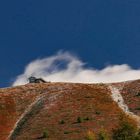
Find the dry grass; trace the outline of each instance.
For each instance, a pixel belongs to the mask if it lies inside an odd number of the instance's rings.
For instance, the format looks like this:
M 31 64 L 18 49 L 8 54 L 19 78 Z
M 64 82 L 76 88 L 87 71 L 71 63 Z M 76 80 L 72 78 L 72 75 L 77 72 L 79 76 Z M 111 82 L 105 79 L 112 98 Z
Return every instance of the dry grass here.
M 43 107 L 38 109 L 36 113 L 31 114 L 27 121 L 21 127 L 20 131 L 17 133 L 16 140 L 27 140 L 38 139 L 42 137 L 45 130 L 47 130 L 49 140 L 65 140 L 63 139 L 72 140 L 84 140 L 88 132 L 93 130 L 96 135 L 100 130 L 101 128 L 105 128 L 107 132 L 111 133 L 112 129 L 116 127 L 119 121 L 119 117 L 122 112 L 118 107 L 116 103 L 113 102 L 110 96 L 110 92 L 106 86 L 102 84 L 80 84 L 58 83 L 48 83 L 46 84 L 31 84 L 17 87 L 13 88 L 5 89 L 0 90 L 0 140 L 5 140 L 14 126 L 14 125 L 19 118 L 34 100 L 40 96 L 44 95 Z M 81 121 L 77 121 L 79 117 Z M 59 123 L 63 121 L 65 123 Z

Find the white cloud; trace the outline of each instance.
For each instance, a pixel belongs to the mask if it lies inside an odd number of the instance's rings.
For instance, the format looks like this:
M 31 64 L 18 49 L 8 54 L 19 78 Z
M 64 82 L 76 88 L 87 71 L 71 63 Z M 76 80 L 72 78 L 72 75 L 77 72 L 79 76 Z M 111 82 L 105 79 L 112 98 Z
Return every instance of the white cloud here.
M 26 66 L 24 73 L 18 76 L 13 84 L 13 86 L 26 84 L 28 81 L 27 79 L 31 76 L 40 77 L 46 80 L 46 81 L 59 82 L 65 82 L 84 83 L 97 83 L 104 82 L 102 83 L 117 82 L 130 80 L 139 79 L 140 77 L 140 70 L 136 70 L 131 68 L 130 66 L 126 64 L 118 65 L 114 65 L 108 66 L 101 70 L 100 70 L 93 68 L 85 68 L 83 62 L 75 56 L 67 52 L 60 52 L 56 54 L 56 55 L 42 59 L 38 59 L 33 61 Z

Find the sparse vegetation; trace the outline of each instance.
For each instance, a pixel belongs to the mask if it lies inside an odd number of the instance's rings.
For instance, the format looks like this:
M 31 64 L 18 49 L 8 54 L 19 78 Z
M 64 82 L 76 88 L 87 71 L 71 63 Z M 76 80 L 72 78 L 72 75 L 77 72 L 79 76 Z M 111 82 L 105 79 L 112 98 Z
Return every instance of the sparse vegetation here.
M 60 124 L 65 124 L 65 122 L 66 121 L 62 120 L 61 119 Z
M 98 140 L 110 140 L 108 134 L 105 130 L 105 129 L 102 128 L 99 133 L 98 136 Z
M 64 131 L 64 134 L 69 134 L 73 132 L 68 131 Z
M 98 115 L 100 115 L 102 113 L 99 111 L 94 112 Z
M 46 130 L 44 130 L 43 134 L 43 138 L 48 138 L 49 136 L 47 128 Z
M 8 89 L 0 90 L 5 94 L 0 94 L 0 131 L 0 139 L 6 139 L 9 133 L 19 118 L 32 103 L 37 99 L 43 96 L 42 108 L 37 103 L 37 107 L 38 108 L 34 109 L 35 113 L 30 112 L 30 118 L 25 122 L 21 128 L 20 132 L 15 136 L 19 139 L 31 139 L 31 137 L 35 139 L 58 139 L 87 140 L 124 140 L 121 138 L 111 139 L 115 135 L 114 133 L 116 130 L 116 134 L 119 130 L 123 131 L 118 123 L 119 119 L 119 115 L 122 111 L 112 100 L 110 97 L 110 92 L 106 86 L 102 86 L 94 84 L 93 85 L 77 84 L 53 83 L 49 84 L 29 85 Z M 125 102 L 128 106 L 129 110 L 139 115 L 140 112 L 138 108 L 139 108 L 140 97 L 136 96 L 140 88 L 139 86 L 135 91 L 135 87 L 130 89 L 130 94 L 127 87 L 122 93 Z M 140 140 L 137 128 L 136 127 L 136 132 L 131 139 L 134 140 Z M 112 133 L 112 128 L 116 128 L 114 129 Z M 43 129 L 47 127 L 47 130 Z M 106 130 L 102 130 L 103 127 Z M 119 132 L 117 136 L 120 136 Z M 107 138 L 109 134 L 109 139 Z
M 80 117 L 77 118 L 77 123 L 82 123 L 83 121 L 84 120 Z
M 85 121 L 89 121 L 90 120 L 89 117 L 84 118 Z
M 94 132 L 92 131 L 88 131 L 86 136 L 86 140 L 96 140 L 96 137 Z
M 119 127 L 113 130 L 111 138 L 110 137 L 109 132 L 108 134 L 106 130 L 102 128 L 96 137 L 95 133 L 92 131 L 88 131 L 86 136 L 86 140 L 140 140 L 140 129 L 139 131 L 135 124 L 136 123 L 132 123 L 130 120 L 130 122 L 126 120 L 124 121 L 125 120 L 121 121 Z
M 138 92 L 136 96 L 140 97 L 140 92 Z
M 126 120 L 122 120 L 120 123 L 119 127 L 117 129 L 113 130 L 113 137 L 112 135 L 113 140 L 140 140 L 140 135 L 136 125 L 131 122 L 130 122 Z

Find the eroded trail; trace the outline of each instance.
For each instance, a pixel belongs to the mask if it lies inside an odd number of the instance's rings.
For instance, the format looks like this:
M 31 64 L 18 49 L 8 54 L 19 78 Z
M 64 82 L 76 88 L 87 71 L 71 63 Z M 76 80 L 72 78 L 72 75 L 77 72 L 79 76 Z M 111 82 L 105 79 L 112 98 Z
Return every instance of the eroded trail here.
M 38 111 L 44 107 L 46 106 L 44 106 L 45 102 L 46 98 L 45 99 L 46 95 L 44 94 L 40 95 L 42 96 L 37 97 L 35 101 L 30 105 L 29 106 L 21 116 L 16 123 L 14 127 L 10 133 L 7 139 L 8 140 L 15 140 L 18 134 L 22 128 L 25 123 L 27 122 L 30 117 L 32 117 L 32 115 L 37 113 Z M 45 107 L 48 109 L 56 103 L 57 99 L 57 98 L 60 94 L 58 92 L 54 91 L 52 91 L 53 95 L 49 97 L 48 96 L 49 105 Z
M 17 134 L 20 130 L 21 128 L 28 119 L 34 112 L 39 110 L 43 105 L 44 103 L 44 95 L 39 97 L 25 110 L 25 111 L 20 118 L 19 118 L 14 127 L 10 133 L 7 139 L 8 140 L 14 140 Z
M 118 87 L 113 85 L 109 85 L 109 88 L 112 94 L 111 95 L 112 98 L 118 105 L 125 113 L 126 114 L 136 120 L 138 124 L 138 127 L 140 127 L 140 117 L 136 115 L 132 112 L 130 111 L 128 106 L 126 105 L 128 104 L 125 104 L 124 100 L 121 94 L 121 90 L 123 90 Z

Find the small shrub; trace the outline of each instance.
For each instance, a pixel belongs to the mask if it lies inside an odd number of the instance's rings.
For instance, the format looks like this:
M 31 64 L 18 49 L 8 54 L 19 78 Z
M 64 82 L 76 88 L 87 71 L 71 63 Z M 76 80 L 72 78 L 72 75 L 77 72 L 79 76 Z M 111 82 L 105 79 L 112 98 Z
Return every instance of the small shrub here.
M 89 117 L 84 118 L 85 121 L 89 121 L 90 120 Z
M 109 137 L 107 133 L 104 129 L 101 129 L 98 135 L 98 140 L 109 140 Z
M 49 136 L 48 131 L 46 130 L 44 130 L 43 134 L 43 138 L 48 138 Z
M 72 132 L 66 131 L 65 130 L 64 134 L 70 134 Z
M 98 111 L 94 112 L 98 115 L 102 114 Z
M 132 123 L 131 123 L 127 121 L 122 121 L 124 122 L 121 122 L 119 127 L 117 129 L 113 130 L 113 138 L 112 136 L 113 140 L 140 140 L 140 135 L 138 133 L 137 127 Z
M 83 121 L 84 120 L 80 117 L 77 118 L 77 123 L 82 123 Z
M 93 131 L 88 131 L 86 136 L 86 140 L 96 140 L 96 137 Z
M 140 97 L 140 92 L 138 92 L 136 96 Z
M 65 122 L 66 121 L 62 120 L 61 119 L 60 124 L 65 124 Z

